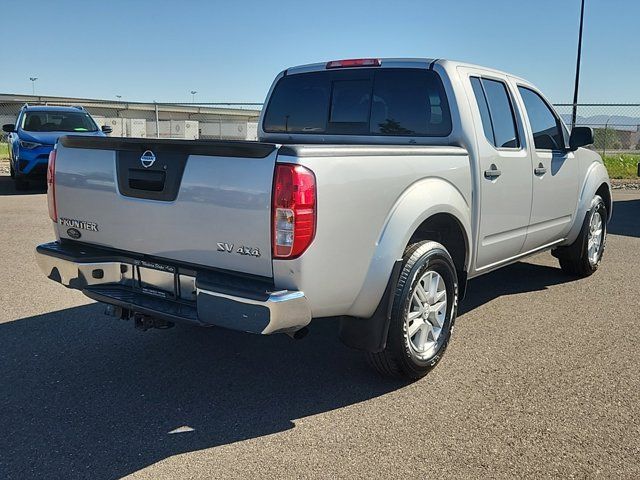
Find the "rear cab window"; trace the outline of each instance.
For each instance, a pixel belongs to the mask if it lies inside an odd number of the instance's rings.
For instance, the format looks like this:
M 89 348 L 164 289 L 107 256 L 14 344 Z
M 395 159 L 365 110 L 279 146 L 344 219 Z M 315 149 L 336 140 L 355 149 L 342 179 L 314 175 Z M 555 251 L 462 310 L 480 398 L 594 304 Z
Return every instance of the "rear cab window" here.
M 345 135 L 408 136 L 423 136 L 446 137 L 451 133 L 452 125 L 449 107 L 441 79 L 436 72 L 424 69 L 398 68 L 357 68 L 359 69 L 323 71 L 295 74 L 281 78 L 274 88 L 265 112 L 263 130 L 269 133 L 291 133 Z

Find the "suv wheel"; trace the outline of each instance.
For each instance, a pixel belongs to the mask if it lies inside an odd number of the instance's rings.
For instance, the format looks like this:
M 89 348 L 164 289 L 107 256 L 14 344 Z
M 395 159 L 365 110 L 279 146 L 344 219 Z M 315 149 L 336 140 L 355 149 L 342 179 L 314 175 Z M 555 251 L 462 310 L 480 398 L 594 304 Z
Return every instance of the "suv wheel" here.
M 436 242 L 426 241 L 414 244 L 407 248 L 403 258 L 403 266 L 394 294 L 391 318 L 386 346 L 383 351 L 368 354 L 369 363 L 380 373 L 387 376 L 401 377 L 410 380 L 416 380 L 426 375 L 439 362 L 446 350 L 453 328 L 457 310 L 458 292 L 458 282 L 455 267 L 451 257 L 444 246 Z
M 606 243 L 607 221 L 607 210 L 603 199 L 597 194 L 592 201 L 590 209 L 587 213 L 580 234 L 573 244 L 555 249 L 552 253 L 559 259 L 561 269 L 566 273 L 573 276 L 586 277 L 594 273 L 598 268 L 602 259 Z

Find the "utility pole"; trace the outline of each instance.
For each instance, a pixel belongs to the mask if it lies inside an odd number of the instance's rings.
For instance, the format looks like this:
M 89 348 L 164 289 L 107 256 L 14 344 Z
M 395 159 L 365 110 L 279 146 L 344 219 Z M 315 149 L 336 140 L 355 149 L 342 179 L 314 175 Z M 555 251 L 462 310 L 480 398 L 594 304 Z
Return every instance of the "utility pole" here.
M 35 81 L 39 78 L 37 77 L 29 77 L 29 79 L 32 83 L 32 93 L 35 97 Z
M 156 101 L 154 101 L 155 113 L 156 136 L 156 138 L 160 138 L 159 125 L 159 118 L 158 105 Z
M 574 93 L 572 115 L 571 128 L 573 129 L 575 126 L 577 114 L 578 93 L 579 85 L 579 81 L 581 58 L 582 41 L 583 33 L 583 26 L 584 12 L 585 0 L 581 0 L 581 8 L 579 30 L 578 49 L 577 54 L 577 58 L 575 80 Z
M 611 116 L 609 116 L 605 124 L 604 134 L 603 145 L 603 150 L 602 157 L 604 158 L 606 155 L 606 149 L 608 130 L 608 125 L 611 118 Z

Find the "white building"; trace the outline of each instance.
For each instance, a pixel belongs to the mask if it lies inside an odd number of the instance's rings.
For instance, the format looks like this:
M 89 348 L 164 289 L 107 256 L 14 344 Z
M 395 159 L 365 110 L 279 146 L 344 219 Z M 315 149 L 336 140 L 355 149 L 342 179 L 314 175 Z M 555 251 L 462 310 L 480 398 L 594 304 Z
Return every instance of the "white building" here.
M 72 105 L 84 107 L 92 116 L 100 126 L 109 125 L 113 130 L 110 136 L 160 138 L 253 140 L 257 139 L 257 122 L 260 112 L 260 105 L 251 105 L 233 108 L 225 105 L 151 103 L 64 97 L 0 94 L 0 116 L 6 124 L 14 121 L 24 103 L 68 106 Z

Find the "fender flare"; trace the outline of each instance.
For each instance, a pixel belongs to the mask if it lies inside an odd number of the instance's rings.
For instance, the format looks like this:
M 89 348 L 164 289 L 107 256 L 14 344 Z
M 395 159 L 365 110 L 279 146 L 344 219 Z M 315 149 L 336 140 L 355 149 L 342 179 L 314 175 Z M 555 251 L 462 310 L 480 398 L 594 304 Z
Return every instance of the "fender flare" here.
M 342 318 L 340 324 L 340 337 L 344 343 L 354 348 L 369 351 L 380 351 L 385 348 L 390 316 L 390 307 L 394 285 L 400 270 L 404 251 L 413 234 L 423 222 L 434 215 L 445 213 L 450 215 L 458 221 L 464 234 L 466 251 L 465 270 L 468 271 L 472 256 L 471 207 L 460 191 L 451 183 L 440 178 L 427 178 L 418 181 L 407 188 L 392 207 L 383 226 L 362 287 L 350 309 L 348 316 Z
M 563 245 L 568 245 L 574 242 L 581 230 L 584 217 L 590 208 L 594 196 L 602 184 L 606 184 L 609 191 L 609 199 L 612 199 L 611 193 L 611 189 L 609 177 L 605 165 L 595 160 L 587 169 L 581 188 L 573 224 L 569 232 Z M 608 221 L 610 221 L 612 216 L 612 201 L 607 207 Z

